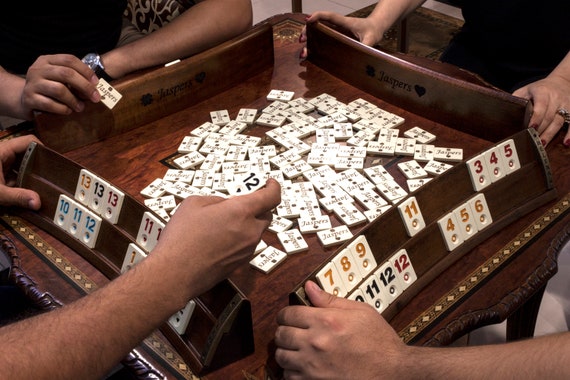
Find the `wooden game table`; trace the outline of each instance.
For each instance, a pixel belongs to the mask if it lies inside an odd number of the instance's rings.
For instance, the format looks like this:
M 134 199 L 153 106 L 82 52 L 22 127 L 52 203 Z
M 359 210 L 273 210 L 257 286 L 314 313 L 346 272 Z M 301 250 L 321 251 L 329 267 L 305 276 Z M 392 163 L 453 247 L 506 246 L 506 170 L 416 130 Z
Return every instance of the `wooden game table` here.
M 152 181 L 163 176 L 183 137 L 209 119 L 209 111 L 227 109 L 232 116 L 241 108 L 262 109 L 269 104 L 265 96 L 273 89 L 294 91 L 297 97 L 313 98 L 326 92 L 345 102 L 363 98 L 405 118 L 402 131 L 417 125 L 437 136 L 437 145 L 462 148 L 464 160 L 524 130 L 531 108 L 527 102 L 491 88 L 471 74 L 440 63 L 412 57 L 388 55 L 360 45 L 333 28 L 319 23 L 309 29 L 310 59 L 299 61 L 298 36 L 303 25 L 303 15 L 287 14 L 274 17 L 258 25 L 249 33 L 219 47 L 170 67 L 153 70 L 114 82 L 113 86 L 124 96 L 112 111 L 96 104 L 77 117 L 38 116 L 36 130 L 46 145 L 79 165 L 101 176 L 142 204 L 144 198 L 139 192 Z M 570 237 L 570 176 L 566 166 L 570 153 L 564 148 L 560 133 L 546 148 L 539 173 L 546 172 L 544 179 L 535 173 L 506 184 L 494 192 L 496 198 L 486 200 L 496 205 L 523 196 L 534 181 L 545 181 L 545 185 L 522 204 L 507 212 L 503 222 L 455 258 L 441 260 L 436 271 L 427 271 L 421 287 L 384 315 L 407 343 L 417 345 L 444 346 L 478 327 L 508 320 L 508 340 L 532 336 L 541 298 L 548 281 L 557 272 L 557 256 Z M 307 235 L 310 251 L 291 255 L 271 273 L 265 274 L 245 264 L 234 272 L 229 279 L 250 304 L 254 352 L 227 362 L 218 357 L 211 368 L 204 367 L 199 357 L 190 360 L 179 342 L 165 328 L 158 331 L 142 343 L 123 364 L 141 378 L 159 377 L 226 379 L 279 377 L 279 370 L 272 357 L 276 313 L 295 299 L 295 291 L 338 250 L 340 246 L 324 247 L 314 235 Z M 5 236 L 11 239 L 4 243 L 5 249 L 12 253 L 26 285 L 35 289 L 35 297 L 51 307 L 70 302 L 105 284 L 119 273 L 115 264 L 92 265 L 79 250 L 73 249 L 29 212 L 7 209 L 2 218 Z M 385 224 L 382 216 L 372 223 L 350 227 L 354 235 L 381 229 L 388 234 L 394 226 Z M 433 202 L 445 205 L 445 199 L 453 193 L 454 187 L 449 185 L 447 194 L 433 192 Z M 393 158 L 379 158 L 394 176 L 398 176 Z M 254 125 L 247 133 L 263 137 L 267 128 Z M 269 244 L 279 245 L 274 233 L 266 232 L 262 238 Z M 239 342 L 227 342 L 225 350 L 238 349 Z

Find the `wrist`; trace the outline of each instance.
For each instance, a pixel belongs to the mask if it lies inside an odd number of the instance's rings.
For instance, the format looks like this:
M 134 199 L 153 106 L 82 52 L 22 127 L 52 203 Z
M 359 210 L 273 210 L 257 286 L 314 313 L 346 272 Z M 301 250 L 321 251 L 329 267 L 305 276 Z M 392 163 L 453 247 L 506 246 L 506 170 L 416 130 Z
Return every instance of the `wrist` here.
M 112 78 L 117 79 L 121 78 L 128 74 L 140 69 L 135 63 L 140 63 L 142 58 L 136 55 L 136 49 L 133 49 L 127 45 L 122 47 L 111 50 L 101 55 L 102 62 L 104 62 L 105 70 Z
M 146 258 L 137 264 L 138 270 L 147 274 L 140 276 L 149 279 L 145 281 L 151 290 L 147 291 L 148 296 L 159 296 L 154 302 L 162 302 L 162 307 L 170 311 L 174 312 L 184 307 L 189 300 L 199 295 L 195 292 L 197 288 L 191 279 L 200 278 L 200 274 L 193 272 L 193 266 L 176 264 L 176 257 L 172 257 L 172 248 L 164 248 L 157 246 Z M 167 277 L 156 276 L 151 281 L 150 277 L 157 273 L 168 273 Z M 163 296 L 168 293 L 168 298 Z
M 83 57 L 82 61 L 94 71 L 98 78 L 103 79 L 108 82 L 112 81 L 114 79 L 105 71 L 105 67 L 102 60 L 100 55 L 96 53 L 89 53 Z
M 10 77 L 3 81 L 4 94 L 0 95 L 1 99 L 5 93 L 8 97 L 4 100 L 0 100 L 0 114 L 17 119 L 28 120 L 28 121 L 33 120 L 34 116 L 32 109 L 26 105 L 27 94 L 25 93 L 26 79 L 17 75 L 8 74 Z M 19 94 L 19 96 L 13 96 L 13 94 Z M 2 107 L 3 104 L 6 107 Z

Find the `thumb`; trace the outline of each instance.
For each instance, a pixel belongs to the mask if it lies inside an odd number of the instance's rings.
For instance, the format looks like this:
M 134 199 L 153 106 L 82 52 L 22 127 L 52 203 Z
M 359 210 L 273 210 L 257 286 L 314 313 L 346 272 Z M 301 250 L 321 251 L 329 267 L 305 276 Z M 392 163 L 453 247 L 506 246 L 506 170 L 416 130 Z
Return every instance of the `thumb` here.
M 514 91 L 512 94 L 514 96 L 526 99 L 529 99 L 530 97 L 526 87 L 522 87 Z
M 355 305 L 353 301 L 344 298 L 338 297 L 326 292 L 319 287 L 315 282 L 311 281 L 307 281 L 305 285 L 305 292 L 312 304 L 317 307 L 328 308 L 353 309 Z
M 9 186 L 0 185 L 0 205 L 7 206 L 16 206 L 36 210 L 40 209 L 41 203 L 40 198 L 38 194 L 34 191 L 28 189 L 8 187 Z

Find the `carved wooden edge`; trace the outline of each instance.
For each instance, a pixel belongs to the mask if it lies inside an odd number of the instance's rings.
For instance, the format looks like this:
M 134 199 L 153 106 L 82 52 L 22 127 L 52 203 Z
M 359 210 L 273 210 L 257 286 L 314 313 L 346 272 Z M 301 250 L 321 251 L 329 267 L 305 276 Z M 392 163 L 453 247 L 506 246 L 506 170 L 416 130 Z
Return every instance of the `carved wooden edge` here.
M 63 306 L 63 303 L 58 300 L 50 293 L 41 291 L 36 283 L 22 268 L 18 250 L 13 241 L 6 235 L 0 231 L 0 249 L 11 258 L 11 266 L 9 280 L 21 289 L 24 294 L 33 305 L 43 312 L 54 310 Z M 132 350 L 121 362 L 133 375 L 137 379 L 144 380 L 165 379 L 165 376 L 144 359 L 136 350 Z M 7 223 L 8 228 L 12 229 L 19 236 L 25 239 L 24 235 L 20 234 L 12 228 L 13 224 L 8 221 L 13 218 L 8 215 L 4 214 L 0 219 Z M 39 243 L 53 252 L 56 251 L 44 242 Z M 15 221 L 21 226 L 22 222 Z M 34 235 L 34 240 L 38 239 Z M 27 230 L 25 227 L 22 232 Z M 67 262 L 66 266 L 71 264 Z M 43 256 L 42 252 L 38 253 Z
M 166 377 L 155 369 L 154 369 L 152 365 L 141 356 L 137 350 L 132 350 L 121 362 L 124 366 L 129 368 L 130 370 L 137 379 L 158 380 L 166 379 Z
M 0 248 L 5 254 L 9 256 L 11 263 L 11 267 L 9 276 L 9 280 L 22 290 L 27 299 L 31 301 L 32 305 L 42 311 L 53 310 L 63 305 L 56 298 L 47 292 L 42 292 L 35 281 L 21 268 L 21 261 L 14 243 L 10 238 L 3 233 L 0 232 Z
M 498 323 L 502 322 L 505 318 L 509 309 L 522 307 L 528 299 L 544 288 L 546 282 L 555 275 L 558 269 L 557 258 L 562 249 L 570 240 L 570 224 L 567 224 L 563 230 L 559 232 L 550 245 L 547 252 L 546 259 L 541 266 L 537 267 L 535 271 L 528 277 L 526 282 L 517 289 L 506 296 L 498 303 L 494 307 L 484 310 L 477 310 L 470 313 L 466 314 L 455 320 L 424 343 L 424 346 L 441 346 L 449 344 L 465 333 L 465 327 L 475 326 L 482 323 L 486 324 Z
M 524 251 L 527 245 L 535 240 L 545 232 L 558 220 L 566 215 L 570 210 L 570 193 L 568 193 L 546 212 L 532 223 L 482 265 L 456 285 L 450 292 L 442 297 L 398 333 L 406 343 L 411 343 L 420 336 L 421 332 L 435 322 L 453 308 L 466 296 L 477 289 L 483 282 L 499 270 L 518 254 Z M 427 346 L 440 346 L 449 344 L 462 335 L 466 333 L 466 327 L 474 328 L 488 324 L 497 323 L 506 318 L 507 310 L 520 307 L 545 284 L 545 280 L 550 278 L 557 272 L 557 257 L 564 244 L 570 240 L 570 224 L 567 224 L 551 243 L 547 253 L 547 258 L 524 283 L 515 291 L 506 296 L 494 306 L 485 310 L 476 310 L 466 314 L 452 321 L 445 327 L 423 344 Z

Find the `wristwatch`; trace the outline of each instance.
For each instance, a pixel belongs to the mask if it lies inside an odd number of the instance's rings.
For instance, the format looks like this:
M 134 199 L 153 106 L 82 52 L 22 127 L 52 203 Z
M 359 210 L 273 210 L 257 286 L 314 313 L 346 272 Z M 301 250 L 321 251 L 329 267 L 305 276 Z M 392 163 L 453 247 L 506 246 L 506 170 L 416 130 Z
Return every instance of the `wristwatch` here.
M 98 78 L 101 78 L 109 82 L 113 80 L 105 71 L 105 69 L 102 63 L 100 55 L 96 53 L 89 53 L 82 58 L 82 62 L 86 64 L 94 71 Z

